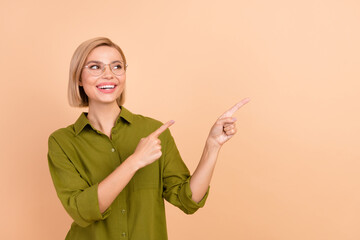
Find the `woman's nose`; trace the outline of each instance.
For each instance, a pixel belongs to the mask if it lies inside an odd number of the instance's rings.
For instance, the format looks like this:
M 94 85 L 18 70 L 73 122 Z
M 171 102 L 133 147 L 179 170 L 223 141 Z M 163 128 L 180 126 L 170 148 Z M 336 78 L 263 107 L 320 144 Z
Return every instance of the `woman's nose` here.
M 110 65 L 109 66 L 108 64 L 104 66 L 104 70 L 103 77 L 109 78 L 110 76 L 112 79 L 113 75 L 113 74 L 111 70 Z

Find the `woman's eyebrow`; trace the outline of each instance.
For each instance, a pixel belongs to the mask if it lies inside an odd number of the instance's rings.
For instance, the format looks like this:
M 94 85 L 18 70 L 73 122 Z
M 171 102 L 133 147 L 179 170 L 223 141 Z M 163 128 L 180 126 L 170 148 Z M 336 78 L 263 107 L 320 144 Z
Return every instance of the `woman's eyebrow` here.
M 101 61 L 92 60 L 90 61 L 89 61 L 85 64 L 94 63 L 103 63 Z
M 103 65 L 103 62 L 94 60 L 90 60 L 92 61 L 89 61 L 85 64 L 94 63 L 102 63 Z M 119 60 L 116 60 L 111 62 L 112 63 L 116 63 L 117 62 L 121 63 L 123 62 Z

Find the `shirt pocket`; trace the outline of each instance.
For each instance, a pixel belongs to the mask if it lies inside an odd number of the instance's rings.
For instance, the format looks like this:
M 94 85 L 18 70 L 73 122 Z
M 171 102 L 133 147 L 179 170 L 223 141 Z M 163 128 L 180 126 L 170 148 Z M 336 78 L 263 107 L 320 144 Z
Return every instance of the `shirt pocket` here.
M 160 185 L 160 181 L 159 176 L 160 178 L 159 169 L 159 165 L 158 161 L 155 161 L 155 162 L 140 169 L 136 172 L 133 178 L 133 190 L 135 191 L 148 189 L 149 190 L 154 190 L 159 189 Z

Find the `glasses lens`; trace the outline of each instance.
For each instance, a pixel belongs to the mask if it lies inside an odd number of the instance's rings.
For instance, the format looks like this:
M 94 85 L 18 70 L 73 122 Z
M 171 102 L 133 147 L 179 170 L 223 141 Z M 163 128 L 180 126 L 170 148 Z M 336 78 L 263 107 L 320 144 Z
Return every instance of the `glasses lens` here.
M 116 75 L 122 75 L 125 71 L 124 67 L 122 63 L 116 62 L 118 63 L 113 63 L 110 65 L 112 72 Z
M 87 67 L 90 73 L 95 76 L 98 76 L 102 74 L 103 64 L 99 63 L 90 63 Z
M 87 65 L 86 67 L 90 73 L 91 74 L 95 76 L 100 76 L 105 70 L 105 66 L 108 64 L 104 64 L 100 62 L 95 62 Z M 114 75 L 121 75 L 125 73 L 125 69 L 123 64 L 120 62 L 116 62 L 109 65 L 110 68 Z

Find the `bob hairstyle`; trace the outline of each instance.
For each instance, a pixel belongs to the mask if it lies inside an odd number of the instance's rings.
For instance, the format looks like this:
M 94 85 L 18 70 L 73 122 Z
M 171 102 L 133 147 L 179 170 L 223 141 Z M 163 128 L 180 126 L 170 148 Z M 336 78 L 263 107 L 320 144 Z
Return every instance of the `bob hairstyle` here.
M 81 74 L 85 64 L 85 62 L 90 52 L 97 47 L 102 46 L 107 46 L 112 47 L 118 50 L 124 62 L 125 69 L 126 71 L 126 59 L 124 54 L 120 47 L 109 39 L 104 37 L 96 37 L 88 40 L 79 45 L 75 51 L 72 57 L 70 65 L 69 79 L 68 88 L 68 99 L 70 106 L 77 107 L 87 107 L 89 104 L 88 96 L 86 94 L 82 86 L 79 85 L 81 78 Z M 121 95 L 117 100 L 117 104 L 120 106 L 124 104 L 125 98 L 125 87 Z

